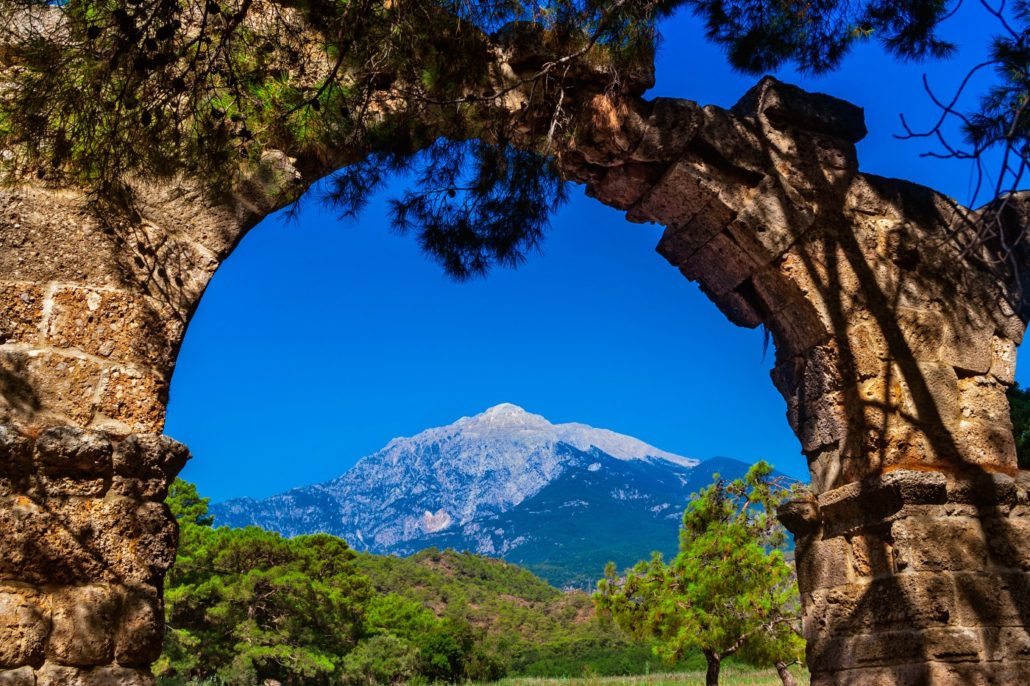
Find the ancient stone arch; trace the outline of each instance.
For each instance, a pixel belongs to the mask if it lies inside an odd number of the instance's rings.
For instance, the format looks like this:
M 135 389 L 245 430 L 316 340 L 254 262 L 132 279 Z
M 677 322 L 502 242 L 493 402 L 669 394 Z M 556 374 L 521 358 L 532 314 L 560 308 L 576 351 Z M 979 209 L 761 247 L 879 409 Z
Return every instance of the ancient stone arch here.
M 859 173 L 854 144 L 866 133 L 860 108 L 766 79 L 729 111 L 674 99 L 644 100 L 633 89 L 588 96 L 577 105 L 576 135 L 556 151 L 562 170 L 601 201 L 626 211 L 629 220 L 667 226 L 658 250 L 738 325 L 769 327 L 778 349 L 773 379 L 787 401 L 789 419 L 810 461 L 814 496 L 787 506 L 781 515 L 796 536 L 809 662 L 815 684 L 1030 682 L 1030 481 L 1018 472 L 1005 395 L 1026 321 L 1019 282 L 986 268 L 983 251 L 959 248 L 969 211 L 926 187 Z M 269 151 L 261 169 L 232 195 L 215 196 L 187 181 L 137 185 L 135 215 L 107 215 L 81 191 L 31 182 L 0 189 L 0 685 L 146 684 L 163 635 L 160 583 L 174 556 L 177 529 L 161 499 L 188 455 L 185 447 L 160 436 L 169 380 L 186 324 L 211 275 L 246 231 L 277 206 L 275 188 L 309 185 L 328 169 Z M 1017 198 L 1006 219 L 1016 228 L 1027 225 Z

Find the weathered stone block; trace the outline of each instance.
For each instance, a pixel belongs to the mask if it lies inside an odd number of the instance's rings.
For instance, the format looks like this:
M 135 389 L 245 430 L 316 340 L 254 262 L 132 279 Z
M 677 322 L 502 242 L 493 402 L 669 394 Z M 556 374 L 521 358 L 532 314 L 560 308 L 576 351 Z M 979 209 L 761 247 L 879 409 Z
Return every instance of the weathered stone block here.
M 116 367 L 105 372 L 98 410 L 107 421 L 97 422 L 104 428 L 118 434 L 139 433 L 160 433 L 163 425 L 167 392 L 167 384 L 157 376 L 129 368 L 120 368 Z
M 818 529 L 820 520 L 818 502 L 814 495 L 809 492 L 805 492 L 801 495 L 784 502 L 777 509 L 777 518 L 791 533 L 800 538 L 807 537 Z
M 126 588 L 122 600 L 121 616 L 115 637 L 115 660 L 122 666 L 147 667 L 159 657 L 162 649 L 165 628 L 163 610 L 160 594 L 156 588 L 140 587 Z
M 958 386 L 961 416 L 966 419 L 974 418 L 996 423 L 1010 423 L 1009 404 L 1006 395 L 1006 386 L 990 375 L 959 378 Z
M 986 569 L 989 563 L 988 546 L 979 520 L 965 517 L 907 517 L 893 523 L 891 531 L 894 541 L 894 551 L 898 570 L 931 571 L 957 571 Z
M 156 298 L 183 318 L 192 303 L 196 303 L 219 262 L 218 256 L 205 246 L 187 237 L 190 215 L 204 220 L 205 208 L 199 206 L 190 208 L 178 203 L 177 211 L 169 212 L 169 206 L 140 208 L 143 213 L 153 210 L 155 216 L 134 226 L 123 229 L 125 241 L 119 257 L 123 269 L 134 277 L 143 294 Z M 239 215 L 221 230 L 227 236 L 240 229 L 247 219 Z M 202 198 L 196 200 L 210 208 L 210 204 Z M 245 193 L 249 190 L 241 186 L 240 190 Z M 124 288 L 124 284 L 118 284 L 116 288 Z M 79 281 L 75 283 L 94 283 Z
M 802 594 L 817 590 L 846 585 L 853 582 L 848 570 L 848 547 L 844 537 L 835 537 L 823 540 L 814 537 L 804 541 L 798 541 L 795 558 L 799 588 Z
M 918 662 L 898 665 L 863 667 L 813 676 L 811 686 L 996 686 L 1027 683 L 1019 677 L 1025 666 L 993 663 L 962 663 L 930 662 L 920 658 Z
M 52 596 L 52 618 L 53 626 L 47 649 L 47 657 L 65 665 L 83 666 L 104 665 L 110 663 L 113 657 L 113 649 L 118 607 L 118 598 L 110 586 L 71 586 L 58 589 Z
M 783 255 L 813 227 L 817 217 L 816 213 L 809 203 L 805 202 L 796 191 L 779 178 L 767 176 L 754 188 L 754 200 L 741 208 L 730 228 L 739 241 L 746 234 L 750 234 L 750 239 L 761 245 L 763 252 L 777 258 Z
M 1019 496 L 1015 481 L 1013 477 L 1002 472 L 985 472 L 948 481 L 947 486 L 948 502 L 958 504 L 971 504 L 983 506 L 1015 506 L 1018 502 Z M 988 512 L 984 514 L 998 514 L 995 512 Z
M 746 185 L 755 185 L 768 173 L 770 165 L 766 145 L 753 121 L 743 119 L 724 109 L 710 105 L 702 108 L 702 121 L 696 135 L 697 145 L 708 149 L 713 157 L 717 155 L 723 165 L 737 168 L 741 177 L 736 182 Z M 744 171 L 749 172 L 746 177 Z
M 25 587 L 0 586 L 0 668 L 8 668 L 42 664 L 47 637 L 50 629 L 49 612 L 45 596 Z
M 931 505 L 943 504 L 948 502 L 948 483 L 944 474 L 938 472 L 901 469 L 896 469 L 877 478 L 878 483 L 895 491 L 904 504 Z
M 163 575 L 174 563 L 178 539 L 178 525 L 168 506 L 163 502 L 144 502 L 135 512 L 142 533 L 139 540 L 143 560 L 154 575 Z
M 1017 493 L 1017 501 L 1019 504 L 1013 511 L 1014 516 L 1026 517 L 1030 515 L 1030 508 L 1027 507 L 1030 505 L 1030 471 L 1021 469 L 1016 472 L 1014 479 L 1016 483 Z
M 993 565 L 1014 570 L 1030 571 L 1030 518 L 1023 516 L 1016 516 L 1013 512 L 1012 516 L 983 517 L 981 525 L 989 546 L 990 558 Z
M 1010 385 L 1014 382 L 1017 354 L 1017 346 L 1015 341 L 995 335 L 992 340 L 992 360 L 989 373 L 1002 384 Z
M 166 571 L 174 560 L 175 548 L 177 541 L 177 526 L 166 505 L 159 502 L 140 503 L 133 499 L 110 495 L 101 501 L 97 501 L 90 510 L 90 524 L 93 534 L 89 544 L 91 554 L 103 561 L 104 566 L 116 579 L 140 583 L 154 583 L 158 575 Z
M 687 278 L 702 283 L 707 289 L 720 296 L 734 289 L 756 272 L 760 266 L 727 234 L 721 232 L 680 265 L 680 270 Z
M 665 167 L 661 165 L 637 164 L 629 164 L 611 168 L 597 183 L 588 188 L 588 194 L 600 199 L 605 203 L 618 209 L 627 210 L 634 206 L 658 180 L 664 171 Z
M 811 595 L 812 602 L 808 610 L 812 618 L 812 626 L 828 632 L 849 633 L 867 633 L 881 629 L 921 629 L 947 625 L 955 615 L 955 603 L 953 589 L 948 579 L 935 574 L 917 573 L 876 579 L 869 582 L 824 590 L 813 591 Z
M 11 579 L 36 584 L 73 584 L 99 580 L 129 580 L 153 584 L 156 575 L 163 573 L 173 562 L 178 529 L 167 507 L 158 501 L 141 504 L 138 500 L 108 494 L 106 498 L 51 497 L 44 506 L 25 496 L 0 497 L 0 579 Z
M 710 196 L 704 205 L 700 207 L 697 213 L 687 219 L 681 224 L 675 224 L 667 227 L 656 249 L 671 264 L 678 267 L 684 264 L 712 239 L 726 228 L 733 218 L 733 212 L 714 196 Z
M 902 337 L 913 357 L 918 360 L 925 363 L 931 363 L 940 359 L 940 351 L 944 340 L 946 324 L 944 314 L 929 308 L 897 307 L 896 312 L 897 326 Z
M 981 316 L 973 313 L 963 313 L 967 317 L 953 316 L 947 325 L 941 352 L 941 360 L 958 369 L 975 374 L 988 374 L 994 360 L 994 330 L 981 320 Z
M 873 323 L 862 319 L 858 319 L 849 323 L 845 341 L 839 344 L 847 346 L 857 379 L 862 380 L 882 376 L 887 372 L 890 356 L 885 338 L 879 327 Z
M 9 343 L 18 343 L 33 344 L 39 339 L 39 328 L 42 320 L 44 299 L 44 291 L 39 285 L 23 282 L 0 282 L 0 344 Z
M 917 417 L 921 425 L 925 427 L 924 433 L 954 431 L 961 416 L 958 388 L 958 377 L 953 367 L 945 364 L 920 362 L 910 367 L 901 368 L 895 365 L 894 376 L 901 385 L 902 391 L 900 406 L 897 411 L 904 416 Z
M 36 686 L 36 679 L 35 674 L 32 668 L 28 666 L 10 670 L 0 668 L 0 686 Z
M 856 533 L 845 536 L 849 547 L 851 568 L 855 578 L 868 578 L 892 574 L 896 571 L 895 558 L 895 548 L 890 536 L 877 528 L 860 533 Z
M 94 397 L 101 378 L 102 368 L 93 361 L 51 353 L 0 351 L 0 421 L 14 421 L 39 429 L 49 425 L 71 422 L 80 426 L 88 425 L 94 414 Z
M 755 300 L 747 291 L 748 282 L 744 282 L 740 287 L 721 296 L 718 296 L 708 291 L 702 284 L 701 288 L 705 295 L 710 298 L 725 316 L 736 325 L 748 328 L 755 328 L 763 322 L 763 313 L 756 308 Z
M 76 537 L 75 532 L 54 511 L 57 501 L 44 508 L 23 494 L 0 499 L 0 579 L 16 580 L 36 585 L 74 583 L 103 578 L 107 571 L 102 560 Z
M 155 499 L 164 499 L 169 485 L 191 456 L 184 445 L 164 436 L 148 435 L 131 435 L 118 445 L 113 456 L 114 481 L 112 485 L 112 491 L 120 495 L 136 498 Z
M 946 664 L 948 663 L 926 663 L 925 668 L 928 678 L 927 683 L 933 686 L 991 686 L 1025 684 L 1030 682 L 1030 661 L 1007 661 L 1005 662 L 975 662 Z
M 814 641 L 809 649 L 813 669 L 821 671 L 831 671 L 843 664 L 853 667 L 891 666 L 917 662 L 928 659 L 946 662 L 978 660 L 981 652 L 980 635 L 974 628 L 956 627 L 920 631 L 912 630 L 888 631 L 852 635 L 848 637 Z
M 814 452 L 825 446 L 836 444 L 848 434 L 848 420 L 843 392 L 835 391 L 824 395 L 811 397 L 804 403 L 799 402 L 799 415 L 803 411 L 809 414 L 800 416 L 800 425 L 796 432 L 805 452 Z
M 28 488 L 30 478 L 33 474 L 31 445 L 29 440 L 17 432 L 9 425 L 0 424 L 0 496 L 6 496 L 18 492 L 22 492 Z
M 829 341 L 831 334 L 820 318 L 817 312 L 807 303 L 799 303 L 796 309 L 783 310 L 768 318 L 767 323 L 778 351 L 782 350 L 787 357 L 802 356 L 814 347 L 821 346 Z
M 90 669 L 84 669 L 48 663 L 37 672 L 36 686 L 153 686 L 154 679 L 147 671 L 116 666 L 97 667 Z
M 864 527 L 868 523 L 873 522 L 895 513 L 902 508 L 902 502 L 893 490 L 883 488 L 879 482 L 872 481 L 865 483 L 853 482 L 818 494 L 819 509 L 824 519 L 824 528 L 827 524 L 834 529 L 843 523 Z
M 988 661 L 1025 661 L 1030 660 L 1030 631 L 1025 627 L 987 627 L 979 629 L 983 651 L 983 660 Z
M 960 450 L 962 459 L 970 464 L 1014 470 L 1017 465 L 1017 459 L 1011 421 L 1007 416 L 996 421 L 976 418 L 960 419 L 954 432 L 955 442 Z
M 174 364 L 174 355 L 184 330 L 183 323 L 156 300 L 142 295 L 107 289 L 68 287 L 57 290 L 52 297 L 52 307 L 47 326 L 47 342 L 56 347 L 77 349 L 94 356 L 168 372 Z
M 35 443 L 35 458 L 47 480 L 46 488 L 49 493 L 59 495 L 95 496 L 103 493 L 111 476 L 111 460 L 113 448 L 109 440 L 102 434 L 71 427 L 54 427 L 43 432 Z
M 0 273 L 7 279 L 45 284 L 53 281 L 104 284 L 115 284 L 119 281 L 118 272 L 111 266 L 118 263 L 116 255 L 118 248 L 111 236 L 104 234 L 88 211 L 88 201 L 82 194 L 71 189 L 56 192 L 48 187 L 20 184 L 4 189 L 0 201 L 7 217 L 12 217 L 14 221 L 6 221 L 0 235 Z
M 713 198 L 717 198 L 716 193 L 705 186 L 703 179 L 711 178 L 715 171 L 703 162 L 695 158 L 685 158 L 671 165 L 662 177 L 631 211 L 627 215 L 631 221 L 651 221 L 667 226 L 683 226 L 709 206 Z
M 701 121 L 701 110 L 697 103 L 681 99 L 659 97 L 653 101 L 651 112 L 644 123 L 642 137 L 629 159 L 645 162 L 658 162 L 675 159 L 682 155 L 695 136 Z
M 811 478 L 811 489 L 814 494 L 819 494 L 843 485 L 843 473 L 840 446 L 828 446 L 822 449 L 812 452 L 806 453 L 809 471 Z
M 590 98 L 580 115 L 582 134 L 572 145 L 590 164 L 607 167 L 616 166 L 628 158 L 631 151 L 637 147 L 644 128 L 644 107 L 640 107 L 635 101 L 611 96 L 606 93 L 599 93 Z
M 774 121 L 786 123 L 806 130 L 829 133 L 854 144 L 864 138 L 867 132 L 862 108 L 840 99 L 827 95 L 807 92 L 795 86 L 781 82 L 771 77 L 765 77 L 745 94 L 732 108 L 733 113 L 743 116 L 762 114 Z
M 1030 576 L 1025 573 L 1005 573 L 987 574 L 971 572 L 949 574 L 956 591 L 957 602 L 955 615 L 958 623 L 969 626 L 1030 626 Z

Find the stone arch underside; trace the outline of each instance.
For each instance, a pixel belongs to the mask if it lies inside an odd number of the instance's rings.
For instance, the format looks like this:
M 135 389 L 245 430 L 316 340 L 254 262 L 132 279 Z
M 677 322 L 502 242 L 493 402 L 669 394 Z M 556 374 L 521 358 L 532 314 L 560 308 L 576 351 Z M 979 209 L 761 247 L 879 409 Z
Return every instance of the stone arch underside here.
M 926 187 L 859 173 L 854 144 L 866 133 L 860 108 L 766 79 L 729 111 L 674 99 L 649 100 L 626 94 L 593 95 L 581 103 L 576 135 L 556 152 L 562 171 L 602 202 L 626 211 L 629 220 L 666 226 L 658 250 L 738 325 L 768 327 L 777 347 L 773 381 L 787 400 L 788 418 L 810 463 L 814 495 L 786 506 L 781 516 L 797 537 L 797 562 L 813 684 L 1030 683 L 1030 479 L 1018 472 L 1006 398 L 1028 313 L 1018 305 L 1020 286 L 982 266 L 982 252 L 957 247 L 968 211 Z M 213 272 L 246 231 L 277 206 L 267 188 L 284 180 L 304 187 L 323 173 L 273 151 L 260 175 L 234 196 L 213 197 L 185 181 L 137 187 L 136 216 L 104 216 L 80 191 L 33 182 L 0 190 L 0 684 L 145 684 L 162 643 L 162 577 L 174 559 L 177 530 L 161 499 L 189 455 L 184 447 L 161 436 L 169 378 L 189 318 Z M 1014 227 L 1026 226 L 1018 201 L 1008 217 Z

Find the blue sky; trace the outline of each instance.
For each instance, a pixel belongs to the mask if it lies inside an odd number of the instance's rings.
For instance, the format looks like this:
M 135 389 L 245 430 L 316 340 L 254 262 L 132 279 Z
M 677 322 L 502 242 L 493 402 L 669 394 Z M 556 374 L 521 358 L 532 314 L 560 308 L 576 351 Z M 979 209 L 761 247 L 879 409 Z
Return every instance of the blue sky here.
M 517 271 L 497 270 L 484 280 L 455 284 L 419 252 L 414 240 L 389 230 L 381 196 L 354 222 L 341 223 L 312 197 L 293 223 L 273 215 L 251 232 L 215 275 L 188 330 L 172 383 L 166 433 L 190 446 L 195 456 L 182 473 L 215 500 L 244 495 L 258 497 L 337 476 L 393 437 L 444 424 L 502 402 L 514 402 L 555 422 L 578 421 L 630 434 L 662 448 L 700 459 L 722 454 L 745 460 L 767 459 L 791 474 L 806 475 L 805 461 L 785 419 L 785 404 L 768 379 L 774 350 L 763 352 L 762 333 L 733 327 L 697 289 L 654 252 L 661 228 L 626 223 L 621 214 L 587 198 L 579 187 L 557 216 L 542 251 Z M 946 94 L 984 54 L 992 23 L 978 3 L 966 3 L 944 32 L 963 47 L 957 58 L 937 64 L 898 64 L 872 44 L 853 53 L 840 71 L 816 79 L 782 71 L 780 78 L 847 99 L 865 107 L 870 136 L 858 146 L 863 171 L 918 181 L 967 200 L 971 176 L 967 164 L 921 158 L 928 142 L 896 142 L 901 111 L 916 125 L 929 123 L 936 116 L 920 85 L 923 72 Z M 698 20 L 684 12 L 663 23 L 664 42 L 658 55 L 656 95 L 681 97 L 724 106 L 732 105 L 757 79 L 730 71 L 718 49 L 704 41 Z

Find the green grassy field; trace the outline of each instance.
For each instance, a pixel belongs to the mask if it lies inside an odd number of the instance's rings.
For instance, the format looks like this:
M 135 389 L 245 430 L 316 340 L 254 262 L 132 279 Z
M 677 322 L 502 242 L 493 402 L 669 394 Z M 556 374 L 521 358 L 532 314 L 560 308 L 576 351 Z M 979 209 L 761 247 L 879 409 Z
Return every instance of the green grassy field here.
M 640 676 L 563 678 L 534 678 L 514 677 L 495 682 L 495 686 L 664 686 L 668 685 L 683 686 L 703 686 L 705 682 L 705 672 L 684 672 L 680 673 L 663 673 Z M 774 670 L 757 670 L 728 666 L 724 666 L 721 672 L 720 679 L 720 686 L 780 686 L 781 682 Z M 800 667 L 796 666 L 791 669 L 799 686 L 804 686 L 809 683 L 808 674 Z

